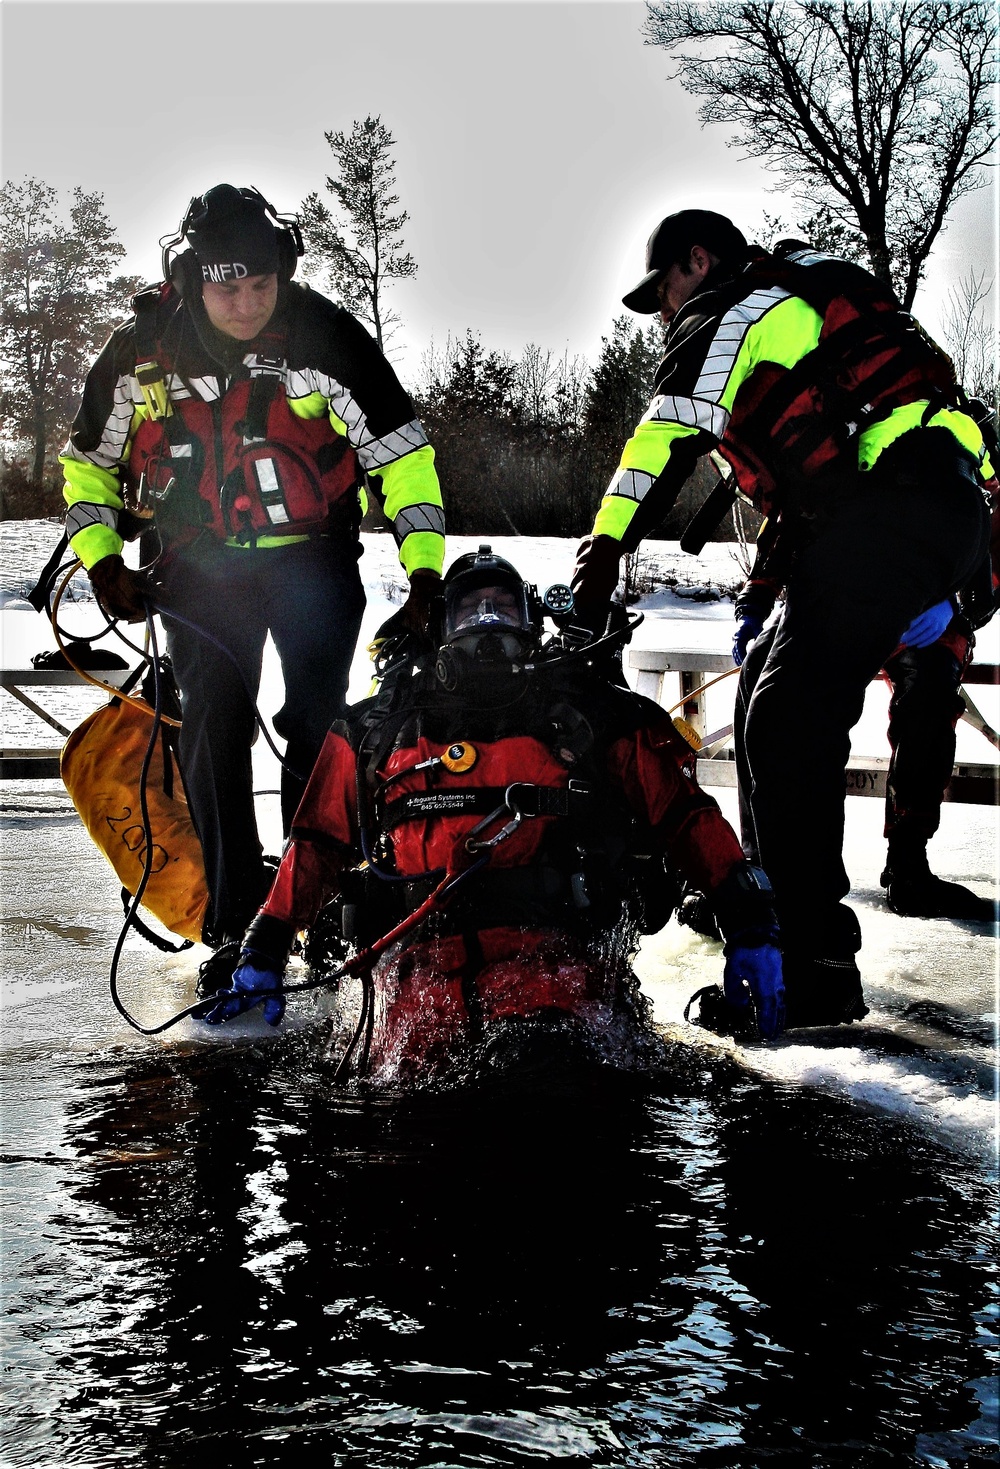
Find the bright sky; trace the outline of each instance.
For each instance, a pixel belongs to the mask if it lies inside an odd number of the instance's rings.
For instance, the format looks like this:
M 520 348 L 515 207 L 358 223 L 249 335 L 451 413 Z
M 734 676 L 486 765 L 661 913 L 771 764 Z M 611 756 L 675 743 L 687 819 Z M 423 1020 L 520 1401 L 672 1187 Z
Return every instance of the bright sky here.
M 174 229 L 190 197 L 221 181 L 256 185 L 280 210 L 295 210 L 333 167 L 324 132 L 349 129 L 353 119 L 378 113 L 394 136 L 401 205 L 411 214 L 405 240 L 419 267 L 415 280 L 392 287 L 392 304 L 404 320 L 393 355 L 404 378 L 413 382 L 427 346 L 472 327 L 487 346 L 519 353 L 528 342 L 593 361 L 627 290 L 642 274 L 645 238 L 662 215 L 685 206 L 713 207 L 754 233 L 764 211 L 780 215 L 784 201 L 757 163 L 740 159 L 720 128 L 700 129 L 694 100 L 667 79 L 669 56 L 641 42 L 645 5 L 629 0 L 520 0 L 350 4 L 261 0 L 90 3 L 8 0 L 3 5 L 3 177 L 34 175 L 58 187 L 101 191 L 128 254 L 127 269 L 159 278 L 158 237 Z M 971 268 L 996 272 L 997 188 L 992 186 L 960 204 L 932 259 L 930 283 L 916 309 L 934 332 L 946 289 Z

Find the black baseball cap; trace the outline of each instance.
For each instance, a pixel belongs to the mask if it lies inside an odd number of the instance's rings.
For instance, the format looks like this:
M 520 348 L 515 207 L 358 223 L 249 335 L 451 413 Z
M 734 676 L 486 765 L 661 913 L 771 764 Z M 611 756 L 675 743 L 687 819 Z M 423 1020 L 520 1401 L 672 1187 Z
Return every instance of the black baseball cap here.
M 673 264 L 687 258 L 692 247 L 698 244 L 724 261 L 738 259 L 747 253 L 749 246 L 744 236 L 728 218 L 711 211 L 690 209 L 677 212 L 663 219 L 650 235 L 646 249 L 646 275 L 622 300 L 625 306 L 638 313 L 653 314 L 661 310 L 656 288 L 665 271 Z

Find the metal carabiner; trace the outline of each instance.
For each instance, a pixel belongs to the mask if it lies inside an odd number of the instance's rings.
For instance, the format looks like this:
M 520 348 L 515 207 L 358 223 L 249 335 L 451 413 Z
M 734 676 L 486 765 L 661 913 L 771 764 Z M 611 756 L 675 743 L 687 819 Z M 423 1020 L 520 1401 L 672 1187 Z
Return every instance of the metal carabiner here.
M 475 826 L 466 837 L 465 848 L 470 853 L 492 849 L 505 840 L 518 828 L 523 818 L 523 813 L 515 811 L 512 820 L 491 838 L 480 841 L 475 840 L 477 833 L 483 830 L 510 809 L 505 803 L 497 808 Z

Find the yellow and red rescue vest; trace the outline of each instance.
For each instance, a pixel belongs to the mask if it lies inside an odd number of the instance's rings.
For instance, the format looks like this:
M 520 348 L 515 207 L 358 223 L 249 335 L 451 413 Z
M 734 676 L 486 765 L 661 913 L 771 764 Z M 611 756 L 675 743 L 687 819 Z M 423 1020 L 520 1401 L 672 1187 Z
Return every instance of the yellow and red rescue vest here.
M 331 507 L 342 502 L 351 519 L 361 474 L 355 451 L 325 416 L 314 419 L 299 417 L 289 406 L 284 381 L 287 368 L 284 333 L 264 334 L 251 375 L 234 380 L 220 398 L 209 400 L 167 392 L 173 369 L 161 342 L 144 342 L 144 297 L 136 298 L 137 341 L 141 351 L 136 373 L 150 407 L 159 400 L 162 410 L 143 420 L 135 433 L 128 458 L 128 474 L 138 495 L 155 510 L 159 532 L 171 544 L 182 543 L 207 528 L 219 539 L 253 543 L 258 536 L 298 536 L 319 530 L 327 523 Z M 155 313 L 159 294 L 150 291 L 150 312 Z

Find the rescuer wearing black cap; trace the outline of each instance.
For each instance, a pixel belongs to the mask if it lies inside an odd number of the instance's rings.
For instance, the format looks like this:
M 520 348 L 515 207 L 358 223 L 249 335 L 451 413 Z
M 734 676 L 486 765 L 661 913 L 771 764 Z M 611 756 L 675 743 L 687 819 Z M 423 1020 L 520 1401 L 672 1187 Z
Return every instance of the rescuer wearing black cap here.
M 633 549 L 663 521 L 700 456 L 717 447 L 731 466 L 734 483 L 779 532 L 791 562 L 781 618 L 753 688 L 740 688 L 747 711 L 743 751 L 750 774 L 752 834 L 745 834 L 744 849 L 757 855 L 773 883 L 784 944 L 788 1026 L 846 1022 L 866 1014 L 856 954 L 862 944 L 858 919 L 842 901 L 851 886 L 841 856 L 849 732 L 860 716 L 866 688 L 918 619 L 945 604 L 974 573 L 987 551 L 990 524 L 982 491 L 994 473 L 978 426 L 966 412 L 950 361 L 900 306 L 890 288 L 860 267 L 823 254 L 803 241 L 784 241 L 769 253 L 749 244 L 730 220 L 710 211 L 682 210 L 661 221 L 647 243 L 645 276 L 623 302 L 646 315 L 658 310 L 668 330 L 649 408 L 629 441 L 578 556 L 573 588 L 581 621 L 603 628 L 622 553 Z
M 645 314 L 664 313 L 665 308 L 660 296 L 660 285 L 673 269 L 683 280 L 689 272 L 685 269 L 692 249 L 699 246 L 715 265 L 724 260 L 733 263 L 748 257 L 748 246 L 745 237 L 726 217 L 707 210 L 686 210 L 669 216 L 660 222 L 649 237 L 646 249 L 646 275 L 623 299 L 623 304 L 635 312 Z
M 422 629 L 443 562 L 444 518 L 434 456 L 410 399 L 374 341 L 350 313 L 292 279 L 304 246 L 295 218 L 278 214 L 256 189 L 220 184 L 191 200 L 177 233 L 163 243 L 163 283 L 136 296 L 133 315 L 114 332 L 91 369 L 63 459 L 69 543 L 87 568 L 99 600 L 109 615 L 137 622 L 145 615 L 148 598 L 161 610 L 182 706 L 180 757 L 191 811 L 203 850 L 211 900 L 204 938 L 216 945 L 240 935 L 268 887 L 253 806 L 250 751 L 264 643 L 270 632 L 281 660 L 285 701 L 274 726 L 287 743 L 281 805 L 286 831 L 330 722 L 341 714 L 365 601 L 358 565 L 365 485 L 381 496 L 411 588 L 400 618 Z M 138 527 L 156 527 L 155 562 L 138 572 L 123 564 L 123 540 Z

